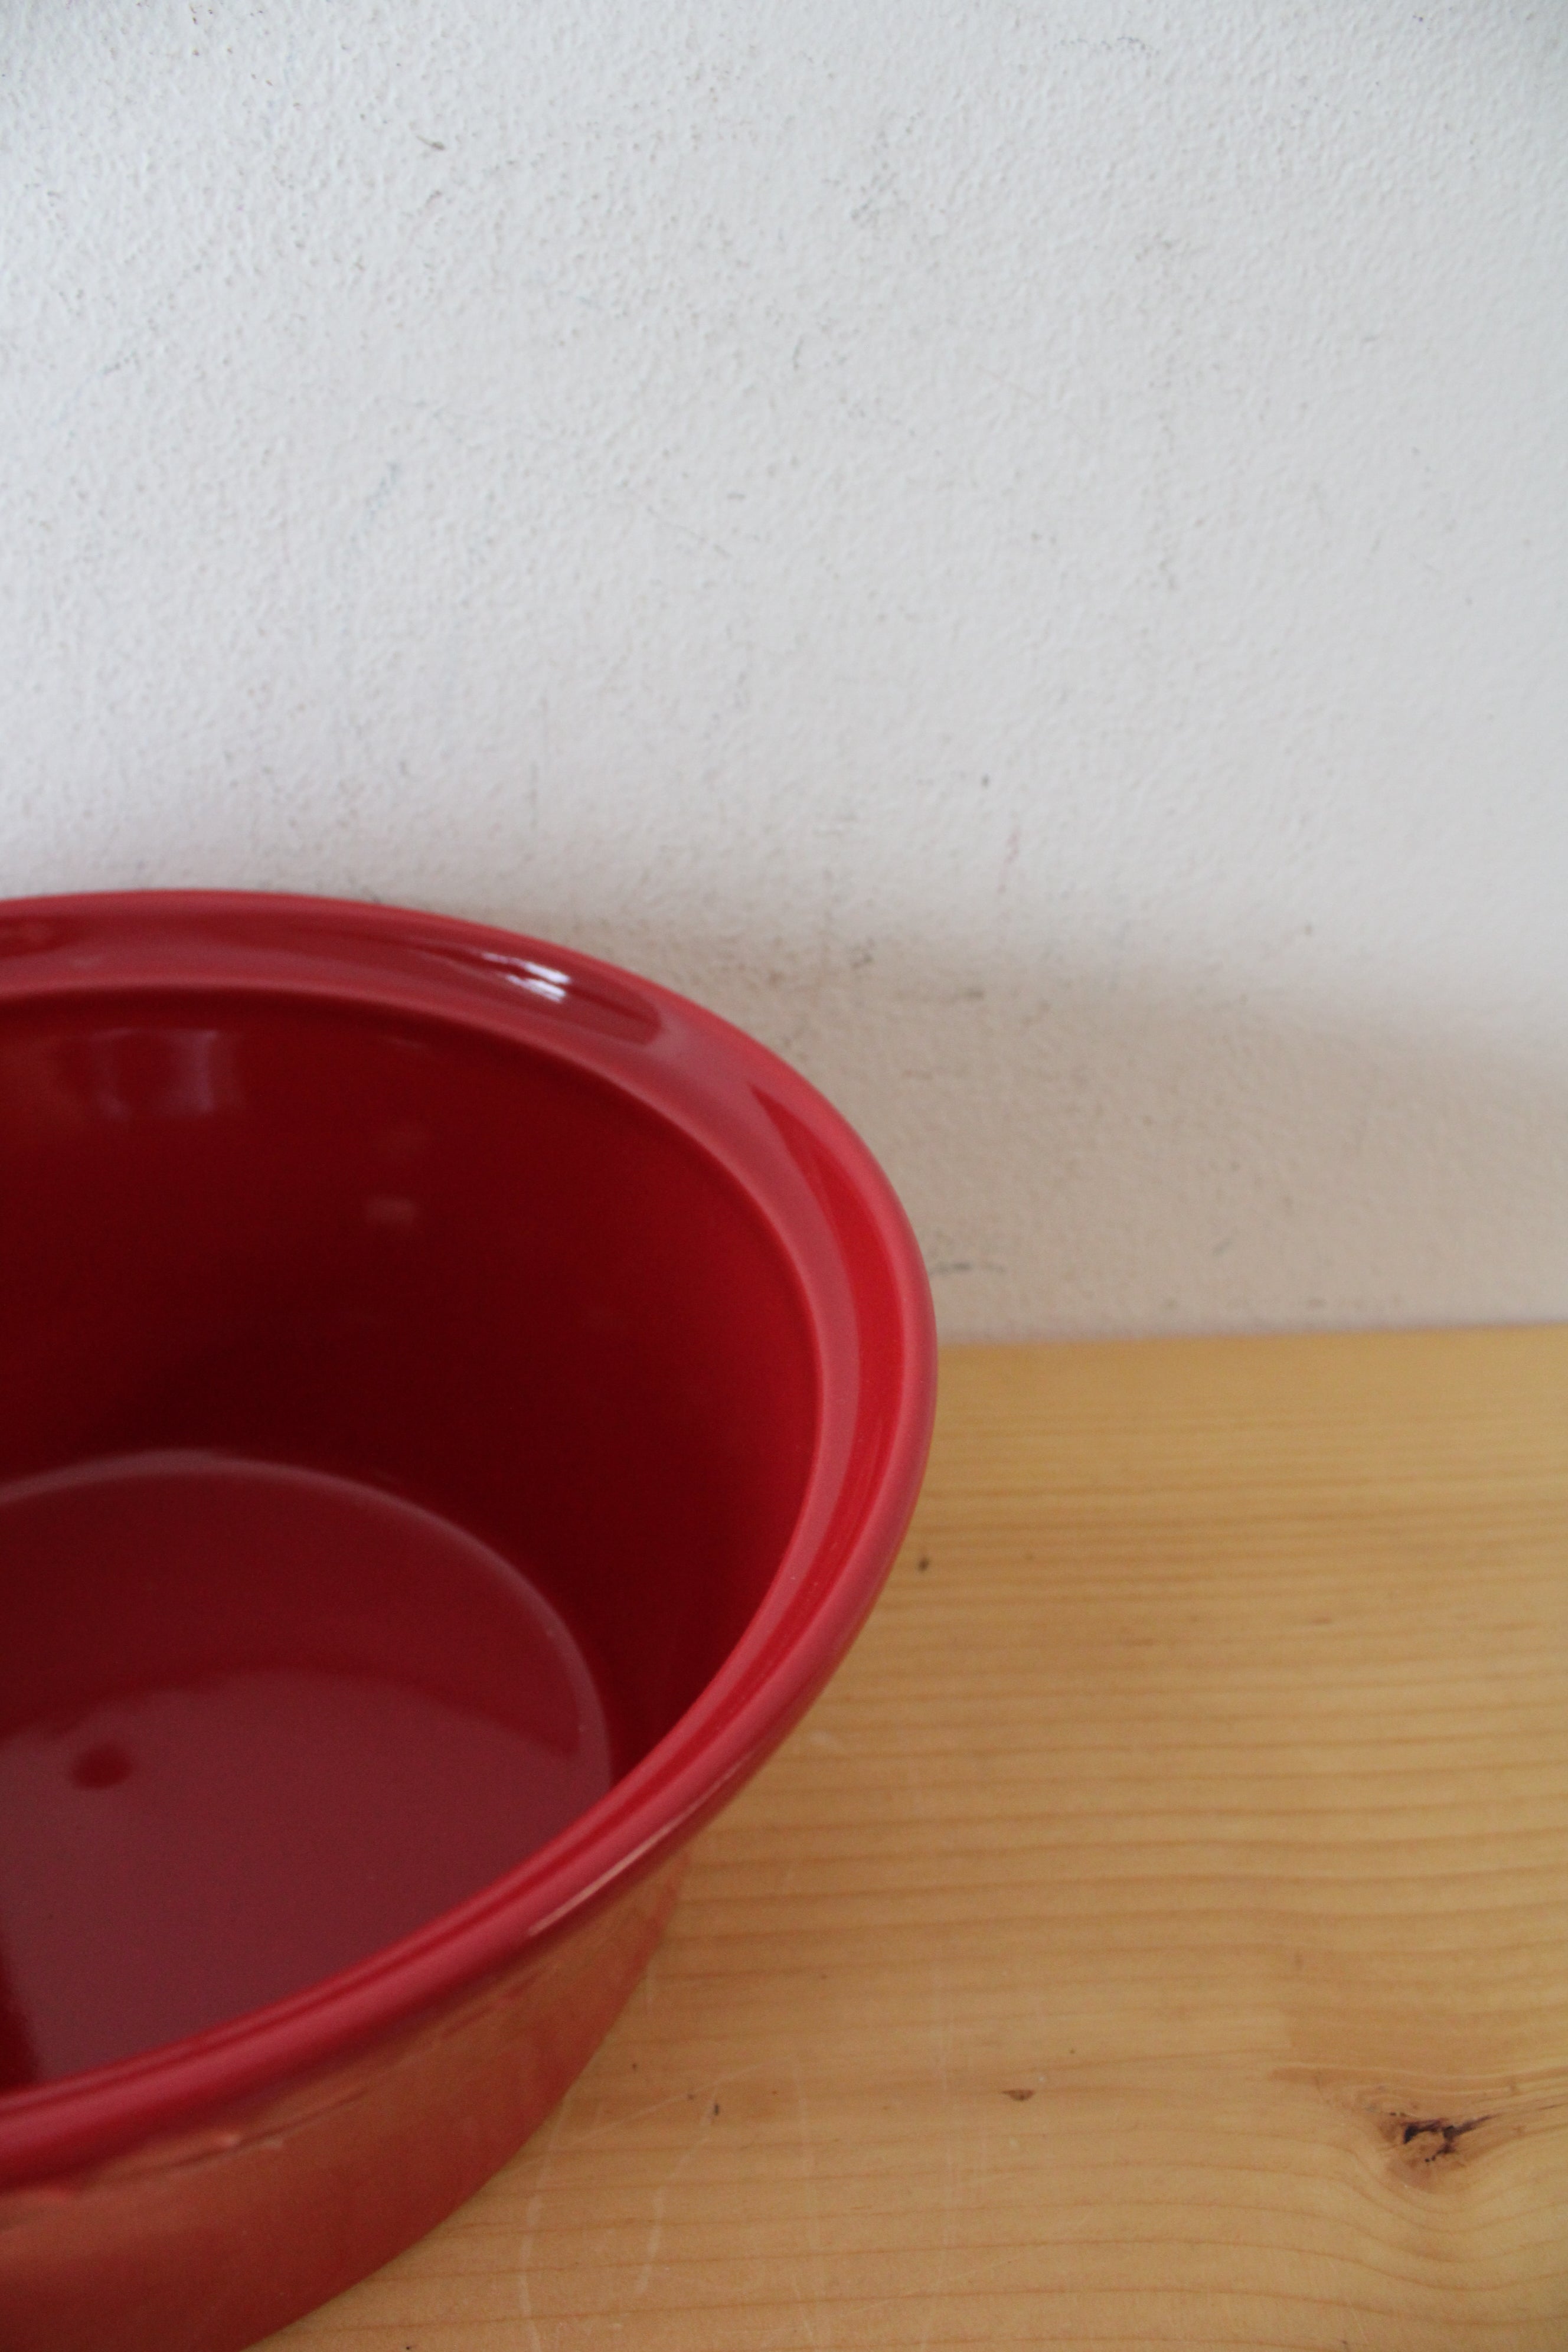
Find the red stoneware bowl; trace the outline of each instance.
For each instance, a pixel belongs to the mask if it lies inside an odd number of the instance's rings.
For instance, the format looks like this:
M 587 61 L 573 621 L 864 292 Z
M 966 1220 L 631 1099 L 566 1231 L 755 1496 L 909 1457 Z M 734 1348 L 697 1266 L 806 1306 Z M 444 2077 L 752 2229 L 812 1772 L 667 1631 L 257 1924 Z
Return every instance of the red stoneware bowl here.
M 934 1360 L 928 1295 L 907 1224 L 874 1162 L 822 1098 L 757 1045 L 669 992 L 563 950 L 432 916 L 285 898 L 178 893 L 53 899 L 0 906 L 0 2337 L 5 2352 L 232 2352 L 335 2292 L 422 2233 L 505 2160 L 561 2095 L 623 2002 L 666 1918 L 683 1843 L 771 1750 L 832 1671 L 876 1595 L 907 1522 L 928 1442 Z

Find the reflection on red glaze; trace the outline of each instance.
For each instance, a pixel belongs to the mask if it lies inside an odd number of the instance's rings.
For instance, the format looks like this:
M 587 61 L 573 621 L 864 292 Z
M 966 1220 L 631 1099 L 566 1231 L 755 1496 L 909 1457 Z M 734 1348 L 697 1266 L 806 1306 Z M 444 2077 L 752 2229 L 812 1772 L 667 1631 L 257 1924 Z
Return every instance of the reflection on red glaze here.
M 0 907 L 0 2343 L 6 2352 L 230 2352 L 385 2259 L 478 2184 L 560 2096 L 624 1996 L 668 1904 L 671 1858 L 782 1738 L 830 1674 L 878 1592 L 911 1508 L 931 1427 L 934 1357 L 929 1296 L 908 1225 L 865 1150 L 805 1082 L 747 1038 L 667 992 L 552 945 L 397 909 L 175 892 Z

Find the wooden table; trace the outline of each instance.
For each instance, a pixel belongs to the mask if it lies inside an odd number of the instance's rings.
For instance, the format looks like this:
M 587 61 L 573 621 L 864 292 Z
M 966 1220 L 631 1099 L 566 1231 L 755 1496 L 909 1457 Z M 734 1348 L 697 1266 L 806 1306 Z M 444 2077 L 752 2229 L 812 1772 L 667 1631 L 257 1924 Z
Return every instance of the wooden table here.
M 415 2252 L 276 2339 L 279 2352 L 742 2352 L 992 2346 L 1311 2347 L 1311 2352 L 1562 2352 L 1568 2344 L 1568 1332 L 1535 1330 L 951 1351 L 926 1496 L 885 1598 L 845 1670 L 784 1751 L 700 1843 L 671 1931 L 643 1988 L 563 2106 L 501 2177 Z

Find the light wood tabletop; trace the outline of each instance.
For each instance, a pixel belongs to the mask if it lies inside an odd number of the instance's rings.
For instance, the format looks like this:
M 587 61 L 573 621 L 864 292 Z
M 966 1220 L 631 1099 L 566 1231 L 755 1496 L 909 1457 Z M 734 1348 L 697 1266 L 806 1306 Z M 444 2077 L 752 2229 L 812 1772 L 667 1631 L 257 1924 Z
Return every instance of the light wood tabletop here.
M 698 1845 L 669 1934 L 627 2011 L 563 2105 L 500 2177 L 416 2249 L 273 2342 L 277 2352 L 853 2352 L 965 2345 L 1323 2352 L 1562 2352 L 1568 2344 L 1568 1331 L 1544 1329 L 950 1350 L 927 1491 L 885 1597 L 839 1677 L 788 1745 Z

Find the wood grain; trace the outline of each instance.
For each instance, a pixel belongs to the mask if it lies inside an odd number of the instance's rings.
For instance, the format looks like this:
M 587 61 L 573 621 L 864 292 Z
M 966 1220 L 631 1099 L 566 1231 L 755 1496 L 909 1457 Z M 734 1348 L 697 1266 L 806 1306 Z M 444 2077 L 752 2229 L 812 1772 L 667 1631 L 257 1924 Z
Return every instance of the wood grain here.
M 635 2000 L 564 2105 L 506 2172 L 420 2248 L 280 2337 L 280 2352 L 746 2352 L 1008 2345 L 1310 2352 L 1561 2352 L 1568 2343 L 1568 1332 L 1531 1330 L 956 1350 L 945 1358 L 938 1442 L 915 1528 L 862 1643 L 807 1724 L 700 1846 L 669 1936 Z

